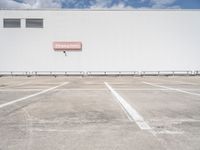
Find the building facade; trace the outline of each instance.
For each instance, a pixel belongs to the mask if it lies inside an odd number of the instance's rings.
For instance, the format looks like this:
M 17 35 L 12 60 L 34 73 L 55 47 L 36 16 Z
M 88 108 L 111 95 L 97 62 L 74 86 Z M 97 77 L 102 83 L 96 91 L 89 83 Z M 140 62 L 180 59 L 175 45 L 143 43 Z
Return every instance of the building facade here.
M 183 10 L 123 10 L 0 10 L 0 71 L 126 71 L 135 70 L 139 71 L 144 70 L 200 70 L 200 11 L 196 10 L 185 11 Z M 66 42 L 71 43 L 78 42 L 81 47 L 75 50 L 71 47 L 78 45 L 66 45 Z M 57 48 L 54 47 L 55 42 L 65 42 L 64 45 L 57 45 Z M 61 48 L 59 51 L 59 46 L 64 47 L 65 51 Z M 63 46 L 69 46 L 68 48 Z

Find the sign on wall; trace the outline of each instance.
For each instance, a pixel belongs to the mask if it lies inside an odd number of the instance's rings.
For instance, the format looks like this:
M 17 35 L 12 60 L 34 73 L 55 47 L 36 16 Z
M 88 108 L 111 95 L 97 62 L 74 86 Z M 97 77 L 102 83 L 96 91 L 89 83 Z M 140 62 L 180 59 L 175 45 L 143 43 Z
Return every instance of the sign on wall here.
M 74 42 L 76 41 L 70 42 L 65 42 L 61 41 L 63 42 L 53 42 L 53 46 L 54 50 L 58 51 L 60 51 L 58 50 L 63 51 L 78 50 L 82 50 L 82 43 L 80 42 Z

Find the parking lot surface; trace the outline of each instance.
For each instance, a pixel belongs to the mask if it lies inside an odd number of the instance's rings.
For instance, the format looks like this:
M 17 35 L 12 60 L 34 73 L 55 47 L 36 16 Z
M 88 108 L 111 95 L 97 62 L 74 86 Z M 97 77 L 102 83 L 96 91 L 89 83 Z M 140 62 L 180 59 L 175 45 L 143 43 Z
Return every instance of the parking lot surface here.
M 176 77 L 110 77 L 105 77 L 9 77 L 0 77 L 0 150 L 131 150 L 135 149 L 140 150 L 200 150 L 200 77 L 196 76 Z

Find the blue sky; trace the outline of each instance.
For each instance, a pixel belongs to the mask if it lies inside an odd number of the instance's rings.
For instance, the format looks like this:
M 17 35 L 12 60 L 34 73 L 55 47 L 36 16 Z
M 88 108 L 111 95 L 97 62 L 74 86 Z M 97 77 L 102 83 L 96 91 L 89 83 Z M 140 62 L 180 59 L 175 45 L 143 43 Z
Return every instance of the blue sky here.
M 0 8 L 3 9 L 32 9 L 51 8 L 75 9 L 104 9 L 200 9 L 200 0 L 0 0 Z

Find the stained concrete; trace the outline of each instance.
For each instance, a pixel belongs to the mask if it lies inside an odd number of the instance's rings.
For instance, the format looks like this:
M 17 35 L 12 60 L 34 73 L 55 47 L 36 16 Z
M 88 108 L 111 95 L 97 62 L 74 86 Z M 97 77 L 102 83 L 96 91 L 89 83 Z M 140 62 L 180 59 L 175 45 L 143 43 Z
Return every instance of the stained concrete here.
M 56 77 L 2 77 L 0 80 L 0 105 L 40 92 L 68 81 L 68 84 L 64 85 L 52 90 L 0 108 L 0 150 L 67 150 L 65 149 L 74 150 L 131 150 L 135 149 L 140 150 L 148 150 L 152 149 L 157 150 L 200 150 L 200 96 L 194 95 L 200 93 L 200 77 Z M 151 131 L 147 130 L 142 130 L 134 121 L 130 121 L 126 112 L 118 102 L 116 97 L 110 92 L 103 82 L 106 82 L 128 103 L 143 117 L 145 122 L 151 127 Z M 176 90 L 188 91 L 194 94 L 189 94 Z M 152 86 L 146 83 L 163 86 L 165 87 Z M 171 89 L 164 88 L 169 86 Z

